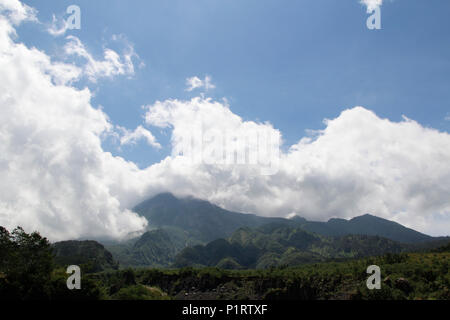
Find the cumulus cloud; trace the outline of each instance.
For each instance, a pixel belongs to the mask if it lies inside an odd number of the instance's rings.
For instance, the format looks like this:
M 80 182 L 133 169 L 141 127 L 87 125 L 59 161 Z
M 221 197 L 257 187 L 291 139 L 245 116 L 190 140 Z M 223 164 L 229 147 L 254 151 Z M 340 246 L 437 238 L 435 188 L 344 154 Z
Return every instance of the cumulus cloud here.
M 13 41 L 14 25 L 28 19 L 16 1 L 8 0 L 8 12 L 3 9 L 0 20 L 0 132 L 0 225 L 10 228 L 20 225 L 29 230 L 38 230 L 53 240 L 87 237 L 107 237 L 122 238 L 145 229 L 147 221 L 129 210 L 139 202 L 160 192 L 171 191 L 178 195 L 190 195 L 209 200 L 228 209 L 282 217 L 298 214 L 312 220 L 326 220 L 332 217 L 348 218 L 368 212 L 432 234 L 448 234 L 450 227 L 450 134 L 421 126 L 422 125 L 405 117 L 402 121 L 396 122 L 381 118 L 361 106 L 345 110 L 337 118 L 324 121 L 324 128 L 288 147 L 277 148 L 282 143 L 281 132 L 268 123 L 245 121 L 233 112 L 226 103 L 200 97 L 189 100 L 167 99 L 146 106 L 145 124 L 171 131 L 172 155 L 144 169 L 140 169 L 133 163 L 103 150 L 101 137 L 116 130 L 105 113 L 91 105 L 92 94 L 89 89 L 79 90 L 70 84 L 88 70 L 94 75 L 121 75 L 119 64 L 127 71 L 126 62 L 115 58 L 105 58 L 109 66 L 96 67 L 97 63 L 78 39 L 72 38 L 74 54 L 84 57 L 91 69 L 53 60 L 43 52 Z M 157 142 L 148 130 L 139 127 L 133 131 L 124 129 L 120 132 L 124 145 L 143 138 L 155 147 Z M 261 166 L 276 166 L 271 175 L 261 174 Z M 270 156 L 253 159 L 252 155 L 261 153 Z
M 216 126 L 219 130 L 228 128 L 245 136 L 249 126 L 266 127 L 274 134 L 278 132 L 269 125 L 247 122 L 231 112 L 227 106 L 209 99 L 196 98 L 189 101 L 168 100 L 148 106 L 147 123 L 159 127 L 172 127 L 172 147 L 175 153 L 166 162 L 174 163 L 181 169 L 175 170 L 175 165 L 166 173 L 169 189 L 182 194 L 192 194 L 209 200 L 230 209 L 257 213 L 269 216 L 287 216 L 293 212 L 310 219 L 325 220 L 331 217 L 348 218 L 368 212 L 432 233 L 448 233 L 450 202 L 447 195 L 450 191 L 450 134 L 427 128 L 412 120 L 405 118 L 399 123 L 380 118 L 370 111 L 361 107 L 345 110 L 338 118 L 325 121 L 326 128 L 316 132 L 314 137 L 305 137 L 280 156 L 277 173 L 269 176 L 257 174 L 252 166 L 224 166 L 219 162 L 208 163 L 195 161 L 186 156 L 176 156 L 186 146 L 183 137 L 187 136 L 201 124 L 201 132 L 208 132 L 208 128 Z M 442 220 L 439 226 L 434 222 Z M 179 182 L 170 184 L 171 180 Z
M 202 88 L 206 90 L 207 91 L 215 88 L 215 86 L 212 82 L 212 80 L 210 76 L 206 76 L 203 80 L 195 76 L 186 79 L 186 87 L 187 85 L 186 91 L 190 92 L 196 89 L 200 89 Z
M 382 5 L 383 1 L 384 0 L 361 0 L 359 1 L 367 7 L 367 12 L 370 13 L 374 10 Z
M 135 165 L 102 150 L 100 135 L 111 128 L 108 118 L 101 110 L 93 108 L 90 103 L 91 93 L 88 89 L 79 90 L 66 85 L 68 76 L 66 71 L 72 68 L 60 62 L 54 62 L 42 52 L 36 49 L 31 49 L 20 43 L 15 43 L 11 38 L 15 31 L 11 23 L 19 23 L 22 7 L 15 2 L 15 6 L 10 6 L 12 20 L 0 14 L 0 106 L 2 115 L 0 119 L 0 211 L 0 225 L 10 228 L 20 225 L 30 230 L 37 230 L 54 240 L 90 236 L 100 236 L 122 238 L 134 232 L 141 232 L 148 222 L 128 209 L 137 200 L 142 189 L 138 181 L 133 178 L 139 171 Z
M 195 164 L 204 163 L 226 168 L 237 165 L 242 169 L 243 167 L 258 171 L 262 174 L 271 174 L 278 170 L 279 150 L 281 142 L 281 133 L 269 123 L 258 123 L 251 121 L 244 121 L 230 110 L 228 105 L 208 99 L 196 97 L 189 101 L 171 100 L 159 101 L 152 105 L 146 107 L 148 111 L 145 117 L 147 124 L 162 128 L 172 128 L 172 157 L 182 155 L 185 160 Z
M 144 126 L 139 126 L 133 131 L 127 129 L 119 126 L 118 129 L 120 131 L 122 135 L 120 138 L 120 144 L 123 145 L 136 144 L 139 140 L 143 139 L 146 141 L 148 145 L 159 149 L 161 146 L 151 132 L 143 127 Z

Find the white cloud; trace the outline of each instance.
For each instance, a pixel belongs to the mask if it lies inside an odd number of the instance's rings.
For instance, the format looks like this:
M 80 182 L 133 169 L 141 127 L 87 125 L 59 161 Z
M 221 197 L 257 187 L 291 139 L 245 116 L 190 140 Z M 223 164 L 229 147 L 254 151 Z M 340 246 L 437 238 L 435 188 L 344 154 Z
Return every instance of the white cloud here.
M 71 65 L 53 62 L 47 55 L 36 49 L 31 49 L 20 43 L 15 43 L 10 37 L 15 33 L 12 24 L 0 16 L 0 100 L 0 177 L 0 225 L 10 228 L 20 225 L 29 230 L 37 230 L 54 240 L 73 238 L 81 236 L 107 236 L 121 238 L 132 232 L 142 231 L 147 222 L 128 209 L 142 196 L 143 188 L 139 181 L 144 176 L 139 173 L 139 179 L 135 180 L 139 171 L 135 165 L 102 150 L 100 135 L 112 127 L 106 115 L 100 110 L 93 108 L 90 103 L 91 93 L 88 89 L 78 90 L 67 85 L 69 78 L 78 76 Z M 15 17 L 21 16 L 19 7 L 19 11 L 8 13 Z
M 275 131 L 270 125 L 246 122 L 231 112 L 227 106 L 209 99 L 196 98 L 189 101 L 168 100 L 148 106 L 147 123 L 159 127 L 172 127 L 173 156 L 164 161 L 166 182 L 166 188 L 180 194 L 192 194 L 209 200 L 233 210 L 255 212 L 268 216 L 286 216 L 293 212 L 312 220 L 326 220 L 332 217 L 348 218 L 368 212 L 388 219 L 392 219 L 419 230 L 436 234 L 447 234 L 450 226 L 450 166 L 450 134 L 427 128 L 407 118 L 400 122 L 394 122 L 377 117 L 374 113 L 361 107 L 345 110 L 338 118 L 325 121 L 326 128 L 315 133 L 315 138 L 304 138 L 280 156 L 278 173 L 271 176 L 257 175 L 251 166 L 229 166 L 193 163 L 189 157 L 177 156 L 179 150 L 184 147 L 183 138 L 201 124 L 203 131 L 214 126 L 221 130 L 227 128 L 244 135 L 249 126 L 267 126 Z M 155 165 L 152 170 L 162 169 Z
M 120 138 L 120 144 L 123 145 L 136 144 L 140 139 L 144 139 L 147 143 L 148 145 L 159 149 L 161 146 L 156 140 L 156 139 L 150 131 L 146 129 L 142 126 L 138 126 L 134 131 L 131 131 L 127 129 L 122 127 L 118 127 L 119 131 L 123 134 Z
M 65 38 L 68 40 L 64 48 L 65 52 L 68 56 L 77 56 L 83 58 L 86 62 L 83 67 L 83 73 L 91 82 L 95 82 L 100 78 L 110 78 L 117 75 L 133 75 L 135 71 L 132 59 L 137 56 L 136 55 L 133 48 L 130 45 L 122 57 L 116 52 L 107 48 L 104 51 L 104 60 L 96 60 L 87 50 L 81 41 L 76 36 L 69 36 Z
M 127 70 L 126 61 L 108 54 L 99 66 L 78 39 L 72 38 L 74 54 L 83 57 L 91 67 L 77 66 L 54 61 L 42 52 L 11 40 L 14 33 L 13 20 L 19 23 L 25 19 L 18 6 L 18 12 L 9 11 L 8 15 L 22 18 L 6 19 L 0 14 L 0 152 L 0 225 L 10 228 L 20 225 L 29 230 L 38 230 L 53 240 L 81 237 L 106 236 L 121 238 L 144 229 L 147 222 L 129 210 L 137 203 L 160 192 L 171 191 L 180 195 L 194 195 L 233 210 L 252 212 L 268 216 L 287 216 L 294 212 L 312 220 L 325 220 L 331 217 L 347 218 L 369 212 L 431 234 L 448 234 L 450 227 L 450 134 L 427 128 L 406 118 L 399 122 L 382 119 L 369 110 L 359 107 L 346 110 L 336 118 L 325 121 L 325 129 L 314 132 L 314 137 L 305 137 L 280 155 L 277 174 L 269 176 L 259 175 L 257 166 L 216 164 L 218 154 L 213 154 L 210 163 L 192 161 L 191 156 L 180 153 L 186 145 L 183 138 L 198 130 L 220 133 L 208 137 L 209 146 L 220 144 L 221 132 L 232 132 L 238 136 L 247 136 L 250 131 L 281 137 L 281 133 L 269 123 L 246 121 L 232 112 L 227 104 L 199 97 L 187 101 L 171 100 L 159 101 L 147 107 L 146 121 L 149 125 L 172 130 L 172 155 L 142 171 L 133 163 L 103 150 L 101 136 L 115 129 L 105 113 L 91 106 L 92 93 L 87 89 L 79 90 L 69 85 L 86 72 L 94 77 L 124 74 L 120 70 Z M 139 127 L 135 131 L 124 130 L 122 136 L 125 145 L 143 137 L 151 144 L 156 142 L 149 131 Z M 248 150 L 257 148 L 250 140 Z
M 196 76 L 189 78 L 186 79 L 186 87 L 187 85 L 186 91 L 190 92 L 196 89 L 200 89 L 202 88 L 206 90 L 207 91 L 215 88 L 215 86 L 212 82 L 212 80 L 210 76 L 204 76 L 206 77 L 202 80 Z
M 0 0 L 0 14 L 10 20 L 12 24 L 17 25 L 24 21 L 37 21 L 36 14 L 36 10 L 26 5 L 17 0 Z
M 379 7 L 381 7 L 383 0 L 360 0 L 361 3 L 367 6 L 367 12 L 370 13 L 374 10 Z
M 147 124 L 162 128 L 172 128 L 172 157 L 183 155 L 183 161 L 189 161 L 193 164 L 204 163 L 213 164 L 219 168 L 229 170 L 230 166 L 239 165 L 240 169 L 247 168 L 251 171 L 261 171 L 270 173 L 277 170 L 279 149 L 282 134 L 269 123 L 258 123 L 251 121 L 244 121 L 237 115 L 232 113 L 228 105 L 208 99 L 196 97 L 189 101 L 171 100 L 159 101 L 147 108 L 146 120 Z

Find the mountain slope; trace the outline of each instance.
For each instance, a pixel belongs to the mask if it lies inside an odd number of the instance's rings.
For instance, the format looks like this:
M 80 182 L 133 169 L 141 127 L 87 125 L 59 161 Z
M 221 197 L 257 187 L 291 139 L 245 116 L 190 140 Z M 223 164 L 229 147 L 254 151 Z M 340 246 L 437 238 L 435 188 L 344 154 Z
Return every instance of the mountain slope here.
M 78 265 L 82 268 L 83 272 L 96 272 L 106 270 L 115 269 L 119 268 L 117 262 L 113 260 L 113 255 L 101 244 L 95 241 L 79 241 L 72 240 L 68 241 L 57 242 L 52 245 L 55 258 L 55 264 L 66 267 L 70 265 Z
M 399 242 L 413 244 L 421 243 L 426 247 L 433 238 L 405 227 L 397 223 L 367 214 L 350 220 L 338 219 L 331 219 L 327 222 L 313 222 L 297 216 L 291 219 L 262 217 L 250 214 L 232 212 L 219 207 L 208 202 L 190 197 L 184 198 L 178 198 L 169 193 L 162 193 L 141 203 L 135 207 L 134 211 L 148 219 L 149 223 L 149 231 L 140 237 L 125 243 L 108 244 L 107 247 L 122 266 L 144 266 L 167 267 L 173 263 L 176 255 L 182 250 L 187 247 L 185 254 L 191 253 L 199 256 L 201 250 L 193 251 L 192 247 L 213 242 L 212 247 L 220 244 L 223 250 L 233 252 L 240 257 L 245 255 L 252 257 L 260 251 L 265 251 L 259 265 L 268 265 L 283 258 L 279 255 L 284 255 L 288 264 L 297 261 L 301 262 L 322 260 L 324 256 L 335 255 L 335 252 L 316 253 L 304 251 L 311 239 L 309 235 L 331 237 L 343 237 L 349 235 L 376 236 Z M 223 261 L 205 261 L 200 259 L 208 265 L 221 265 L 238 267 L 242 264 L 247 265 L 252 264 L 246 260 L 223 257 Z M 288 239 L 279 239 L 271 241 L 277 237 L 282 237 L 283 229 L 288 227 L 297 229 Z M 279 246 L 278 251 L 274 248 L 267 248 L 257 241 L 267 241 L 273 246 Z M 285 254 L 287 242 L 296 249 L 289 254 Z M 214 243 L 218 239 L 231 239 L 232 248 L 222 241 Z M 270 234 L 278 229 L 278 234 L 273 234 L 271 239 L 264 235 Z M 195 259 L 188 258 L 186 263 L 191 264 Z M 259 227 L 259 232 L 248 231 Z M 242 243 L 236 240 L 238 236 L 242 237 Z M 359 242 L 354 242 L 354 246 L 358 246 Z M 179 257 L 179 264 L 184 258 Z M 329 246 L 325 249 L 320 250 L 331 250 Z
M 227 240 L 221 239 L 211 242 L 204 246 L 197 246 L 184 249 L 176 256 L 174 265 L 178 267 L 195 266 L 211 266 L 237 268 L 265 268 L 285 265 L 290 266 L 308 263 L 322 262 L 331 259 L 355 258 L 380 255 L 386 253 L 398 253 L 406 250 L 410 247 L 388 239 L 376 236 L 358 235 L 349 235 L 337 237 L 327 237 L 308 232 L 300 228 L 285 226 L 275 225 L 271 226 L 265 226 L 256 229 L 242 228 L 238 230 Z
M 175 255 L 188 245 L 194 245 L 199 243 L 197 242 L 191 242 L 183 231 L 172 228 L 165 228 L 163 229 L 158 229 L 145 232 L 141 237 L 125 243 L 111 245 L 107 245 L 106 248 L 111 252 L 122 267 L 137 267 L 141 266 L 162 267 L 167 267 L 172 263 Z
M 405 243 L 415 243 L 432 240 L 432 237 L 405 227 L 395 222 L 374 216 L 369 214 L 365 214 L 354 218 L 350 220 L 338 219 L 331 219 L 327 222 L 305 222 L 301 224 L 301 227 L 311 232 L 315 232 L 323 235 L 332 236 L 340 236 L 350 234 L 357 234 L 378 236 Z
M 162 193 L 136 206 L 133 210 L 148 219 L 151 228 L 175 227 L 188 232 L 190 236 L 202 242 L 208 242 L 216 239 L 230 236 L 237 229 L 245 226 L 256 227 L 268 223 L 278 221 L 282 223 L 292 223 L 288 220 L 279 218 L 267 218 L 254 215 L 232 212 L 221 208 L 206 201 L 193 198 L 177 198 L 169 193 Z
M 262 217 L 250 214 L 232 212 L 221 208 L 206 201 L 193 198 L 178 198 L 169 193 L 163 193 L 145 201 L 135 207 L 134 211 L 147 218 L 152 228 L 173 227 L 188 232 L 190 236 L 201 242 L 208 242 L 220 238 L 227 238 L 237 229 L 243 227 L 255 228 L 265 224 L 274 223 L 291 226 L 299 226 L 308 231 L 328 236 L 340 236 L 350 234 L 374 235 L 405 243 L 416 243 L 434 239 L 429 236 L 403 226 L 395 222 L 391 221 L 368 214 L 357 217 L 350 220 L 338 219 L 331 219 L 327 222 L 319 222 L 309 221 L 298 216 L 291 219 Z

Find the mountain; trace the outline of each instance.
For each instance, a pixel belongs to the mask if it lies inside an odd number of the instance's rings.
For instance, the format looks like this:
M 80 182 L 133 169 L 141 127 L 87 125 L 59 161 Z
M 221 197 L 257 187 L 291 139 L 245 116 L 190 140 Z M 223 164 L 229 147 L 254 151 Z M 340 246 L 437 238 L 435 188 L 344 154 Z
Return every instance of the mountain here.
M 118 263 L 113 259 L 113 255 L 101 244 L 95 241 L 79 241 L 71 240 L 67 241 L 57 242 L 52 245 L 55 262 L 58 266 L 66 267 L 70 265 L 76 265 L 80 266 L 83 272 L 96 272 L 114 269 L 118 269 Z
M 314 263 L 334 259 L 358 258 L 368 256 L 375 256 L 387 253 L 399 253 L 410 249 L 409 245 L 402 244 L 394 241 L 376 236 L 360 235 L 349 235 L 337 237 L 328 237 L 309 232 L 299 227 L 282 226 L 276 225 L 267 225 L 256 229 L 242 228 L 238 230 L 227 240 L 219 239 L 204 245 L 186 248 L 176 256 L 174 266 L 178 267 L 195 266 L 211 266 L 234 269 L 249 268 L 263 268 L 281 266 L 293 266 L 308 263 Z
M 111 251 L 117 261 L 124 267 L 136 267 L 140 266 L 161 267 L 167 267 L 172 263 L 177 253 L 179 252 L 188 245 L 198 244 L 198 242 L 187 242 L 187 237 L 182 231 L 172 228 L 168 228 L 166 229 L 157 229 L 146 232 L 140 237 L 132 241 L 124 243 L 106 246 L 109 251 Z
M 134 211 L 147 218 L 152 228 L 173 227 L 186 232 L 193 238 L 201 242 L 208 242 L 220 238 L 227 238 L 237 229 L 243 227 L 255 228 L 265 224 L 274 223 L 291 226 L 301 226 L 304 230 L 328 236 L 341 236 L 349 234 L 357 234 L 378 236 L 405 243 L 414 243 L 428 241 L 434 238 L 403 226 L 395 222 L 367 214 L 349 220 L 341 219 L 331 219 L 326 222 L 313 222 L 297 216 L 291 219 L 263 217 L 251 214 L 246 214 L 229 211 L 212 204 L 210 202 L 189 197 L 185 198 L 178 198 L 169 193 L 162 193 L 134 207 Z
M 136 206 L 133 211 L 148 219 L 151 228 L 155 228 L 174 227 L 187 232 L 191 238 L 195 239 L 202 242 L 208 242 L 218 238 L 228 237 L 237 229 L 245 226 L 256 227 L 270 222 L 293 223 L 286 219 L 261 217 L 251 214 L 238 213 L 229 211 L 212 204 L 210 202 L 190 197 L 184 198 L 178 198 L 169 193 L 162 193 Z
M 183 249 L 189 246 L 204 244 L 219 238 L 228 238 L 235 230 L 245 226 L 256 227 L 269 223 L 291 224 L 295 223 L 287 219 L 277 218 L 267 218 L 249 214 L 232 212 L 221 208 L 206 201 L 190 197 L 184 198 L 178 198 L 169 193 L 162 193 L 139 204 L 133 210 L 142 216 L 146 217 L 149 222 L 149 230 L 140 237 L 126 242 L 118 243 L 104 242 L 107 249 L 112 252 L 116 260 L 123 266 L 140 266 L 167 267 L 171 265 L 176 255 Z
M 139 238 L 134 239 L 124 243 L 105 243 L 106 248 L 113 253 L 115 259 L 123 266 L 139 266 L 168 267 L 174 262 L 176 255 L 186 248 L 184 255 L 190 253 L 197 255 L 203 255 L 199 252 L 209 252 L 213 250 L 203 249 L 197 246 L 212 244 L 208 248 L 221 245 L 223 249 L 235 253 L 239 256 L 254 254 L 258 250 L 268 251 L 259 264 L 270 265 L 270 259 L 281 259 L 272 255 L 280 253 L 254 244 L 256 248 L 243 245 L 244 249 L 235 245 L 237 235 L 242 234 L 242 230 L 251 230 L 259 228 L 259 232 L 248 232 L 243 235 L 253 241 L 264 238 L 260 233 L 266 234 L 276 229 L 289 228 L 295 228 L 297 236 L 301 235 L 301 230 L 320 238 L 323 242 L 323 237 L 344 239 L 349 235 L 362 235 L 361 239 L 368 236 L 379 237 L 399 242 L 413 244 L 423 243 L 425 248 L 434 238 L 405 227 L 397 223 L 368 214 L 348 220 L 340 219 L 331 219 L 326 222 L 313 222 L 297 216 L 290 219 L 261 217 L 256 215 L 233 212 L 221 208 L 206 201 L 190 197 L 178 198 L 170 193 L 162 193 L 141 203 L 134 208 L 135 212 L 147 218 L 149 222 L 149 230 Z M 318 261 L 330 256 L 329 252 L 323 255 L 313 252 L 303 252 L 296 252 L 298 261 Z M 233 260 L 226 257 L 224 261 L 209 261 L 200 260 L 208 265 L 219 265 L 239 267 L 242 263 L 247 266 L 252 263 Z M 299 239 L 293 246 L 298 250 L 303 250 L 307 242 L 301 244 Z M 231 248 L 222 241 L 213 242 L 218 239 L 231 239 Z M 179 257 L 178 262 L 182 266 L 183 255 Z M 268 241 L 273 245 L 280 245 L 277 241 Z M 187 264 L 197 260 L 189 258 Z M 309 237 L 299 238 L 303 242 Z M 195 253 L 192 248 L 199 249 Z M 356 247 L 360 242 L 354 242 Z M 246 251 L 253 250 L 251 254 Z M 289 255 L 290 260 L 294 255 Z
M 378 236 L 405 243 L 417 243 L 431 240 L 434 238 L 411 229 L 407 228 L 395 222 L 374 216 L 369 214 L 365 214 L 354 218 L 350 220 L 338 219 L 331 219 L 327 222 L 313 222 L 305 221 L 300 223 L 302 228 L 308 231 L 330 236 L 341 236 L 349 234 L 357 234 Z

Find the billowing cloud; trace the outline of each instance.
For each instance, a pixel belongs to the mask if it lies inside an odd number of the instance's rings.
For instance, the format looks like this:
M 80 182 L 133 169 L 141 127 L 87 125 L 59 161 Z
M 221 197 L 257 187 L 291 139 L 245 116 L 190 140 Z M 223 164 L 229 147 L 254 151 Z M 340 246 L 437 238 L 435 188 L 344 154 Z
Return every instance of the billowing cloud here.
M 143 169 L 102 149 L 102 136 L 115 131 L 116 127 L 102 110 L 91 106 L 92 95 L 89 89 L 78 90 L 70 84 L 85 73 L 93 77 L 121 75 L 120 70 L 127 70 L 126 61 L 105 54 L 106 65 L 98 66 L 79 39 L 71 38 L 73 53 L 84 58 L 89 67 L 55 61 L 43 52 L 12 40 L 15 25 L 26 19 L 32 20 L 17 0 L 0 0 L 3 10 L 0 17 L 0 145 L 0 225 L 10 228 L 20 225 L 29 230 L 38 230 L 53 240 L 95 236 L 120 238 L 145 229 L 147 221 L 130 211 L 135 204 L 160 192 L 171 191 L 179 195 L 191 195 L 209 200 L 228 209 L 284 217 L 294 213 L 313 220 L 326 220 L 332 217 L 348 218 L 368 212 L 432 234 L 448 234 L 450 227 L 450 135 L 421 125 L 405 117 L 402 121 L 396 122 L 381 118 L 361 106 L 345 110 L 335 119 L 326 120 L 323 129 L 303 138 L 291 146 L 278 149 L 282 133 L 269 123 L 245 121 L 233 112 L 227 103 L 199 97 L 188 100 L 167 99 L 146 106 L 146 124 L 171 131 L 172 154 L 160 162 Z M 125 144 L 143 138 L 152 145 L 157 143 L 147 129 L 118 131 Z M 269 175 L 261 174 L 261 167 L 269 165 L 277 168 Z M 262 151 L 267 157 L 251 159 Z M 230 149 L 234 156 L 223 161 Z M 188 145 L 184 137 L 194 137 Z
M 183 194 L 193 194 L 233 210 L 253 212 L 269 216 L 287 216 L 293 212 L 309 219 L 326 220 L 332 217 L 350 218 L 367 212 L 391 219 L 426 232 L 446 234 L 450 226 L 450 201 L 447 196 L 450 191 L 450 134 L 423 127 L 418 123 L 405 117 L 400 123 L 380 118 L 370 111 L 361 107 L 345 110 L 338 118 L 325 121 L 326 128 L 315 132 L 315 136 L 303 138 L 286 152 L 281 151 L 276 174 L 265 176 L 258 173 L 253 166 L 226 166 L 216 159 L 215 163 L 194 161 L 188 156 L 174 156 L 186 147 L 183 137 L 189 136 L 196 130 L 206 133 L 213 127 L 220 131 L 228 129 L 242 136 L 248 136 L 247 131 L 265 128 L 275 135 L 279 132 L 267 124 L 246 122 L 231 112 L 227 106 L 209 99 L 196 98 L 189 101 L 166 100 L 148 107 L 147 123 L 159 127 L 172 127 L 172 141 L 174 154 L 170 161 L 180 167 L 179 171 L 172 168 L 167 177 L 179 173 L 173 180 L 180 182 L 171 184 L 168 178 L 168 189 Z M 213 140 L 215 144 L 224 143 L 219 140 Z
M 237 165 L 241 169 L 246 168 L 259 174 L 272 174 L 278 170 L 279 154 L 279 149 L 281 142 L 281 133 L 272 127 L 271 123 L 258 123 L 251 121 L 244 121 L 230 110 L 228 105 L 208 99 L 197 97 L 189 101 L 172 100 L 158 101 L 153 105 L 147 106 L 146 123 L 161 128 L 172 128 L 172 158 L 182 154 L 184 160 L 194 165 L 199 164 L 205 164 L 228 170 Z
M 132 178 L 139 170 L 135 165 L 102 150 L 100 136 L 112 128 L 107 117 L 101 110 L 93 108 L 90 103 L 91 93 L 88 89 L 79 90 L 66 85 L 68 65 L 53 61 L 41 51 L 11 40 L 14 30 L 11 22 L 20 23 L 19 17 L 27 18 L 19 4 L 14 1 L 9 17 L 0 14 L 0 101 L 1 116 L 0 121 L 0 225 L 10 228 L 20 225 L 30 230 L 38 230 L 54 240 L 84 236 L 125 237 L 131 233 L 142 231 L 148 222 L 127 209 L 139 198 L 141 186 Z M 135 199 L 128 198 L 135 193 Z
M 206 76 L 203 80 L 195 76 L 186 79 L 186 87 L 187 85 L 186 91 L 190 92 L 196 89 L 204 89 L 207 91 L 215 88 L 215 86 L 212 82 L 212 80 L 210 76 Z

